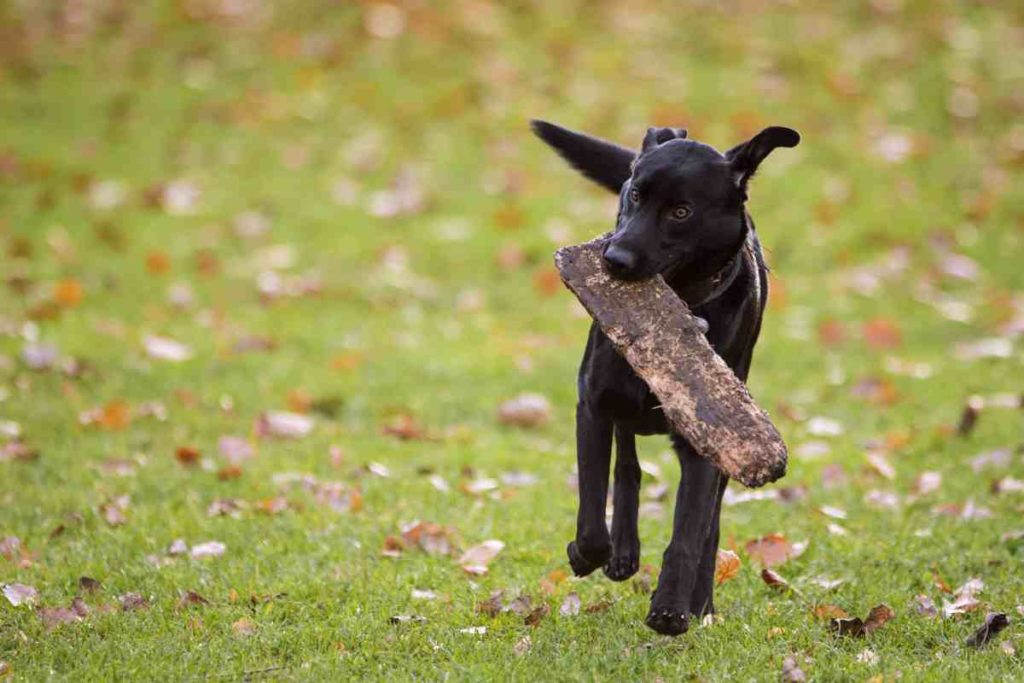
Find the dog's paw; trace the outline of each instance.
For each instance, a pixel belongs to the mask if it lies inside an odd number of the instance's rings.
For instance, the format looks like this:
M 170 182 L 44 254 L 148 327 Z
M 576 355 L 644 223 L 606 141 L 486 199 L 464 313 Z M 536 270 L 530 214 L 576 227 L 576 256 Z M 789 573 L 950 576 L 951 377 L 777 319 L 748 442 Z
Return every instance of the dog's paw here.
M 567 553 L 570 564 L 574 574 L 579 577 L 583 577 L 592 573 L 599 568 L 603 567 L 608 561 L 611 554 L 611 549 L 610 545 L 604 549 L 596 551 L 588 551 L 585 555 L 580 549 L 574 540 L 567 545 Z
M 638 572 L 639 568 L 639 558 L 638 554 L 629 554 L 620 556 L 613 556 L 609 562 L 603 568 L 604 574 L 610 579 L 614 581 L 624 581 Z
M 671 636 L 678 636 L 688 631 L 689 621 L 688 615 L 684 611 L 680 611 L 673 609 L 662 609 L 652 606 L 650 611 L 645 620 L 645 624 L 650 628 L 660 634 Z

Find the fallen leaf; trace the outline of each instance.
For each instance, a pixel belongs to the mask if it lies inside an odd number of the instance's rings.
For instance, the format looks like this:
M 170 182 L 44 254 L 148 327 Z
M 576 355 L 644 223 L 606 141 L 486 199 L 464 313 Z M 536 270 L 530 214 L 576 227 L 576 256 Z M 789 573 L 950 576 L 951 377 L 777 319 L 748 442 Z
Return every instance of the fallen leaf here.
M 524 617 L 524 625 L 534 627 L 538 626 L 542 619 L 550 613 L 550 606 L 546 604 L 543 604 L 530 611 L 531 612 Z
M 503 424 L 525 428 L 532 428 L 544 425 L 551 420 L 551 405 L 547 398 L 541 394 L 531 393 L 524 393 L 501 404 L 498 410 L 498 420 Z
M 459 632 L 462 633 L 472 635 L 482 635 L 486 634 L 487 630 L 486 626 L 473 626 L 475 627 L 470 627 L 459 629 Z
M 528 653 L 532 647 L 532 638 L 527 634 L 518 640 L 513 647 L 513 653 L 517 656 L 522 656 Z
M 137 592 L 130 592 L 117 597 L 124 612 L 135 611 L 149 608 L 149 600 Z
M 918 614 L 928 617 L 934 617 L 938 616 L 939 612 L 937 607 L 932 599 L 926 595 L 920 594 L 914 597 L 914 606 Z
M 126 512 L 130 501 L 130 496 L 126 495 L 122 495 L 102 503 L 98 508 L 101 516 L 107 524 L 113 527 L 120 526 L 127 522 Z
M 36 612 L 43 622 L 48 631 L 52 630 L 63 624 L 72 623 L 82 621 L 83 616 L 71 608 L 61 607 L 39 607 Z
M 144 338 L 143 342 L 146 353 L 153 359 L 174 362 L 183 362 L 189 360 L 193 355 L 192 350 L 186 345 L 173 339 L 166 337 L 152 335 Z
M 201 456 L 199 449 L 192 446 L 181 446 L 175 449 L 175 456 L 179 463 L 183 465 L 190 466 L 197 464 Z
M 781 575 L 770 569 L 764 568 L 761 573 L 761 577 L 765 584 L 772 588 L 782 591 L 788 590 L 790 587 L 788 583 Z
M 56 281 L 53 288 L 53 301 L 62 308 L 72 308 L 80 304 L 84 297 L 84 287 L 78 280 L 71 278 Z
M 502 541 L 494 539 L 490 539 L 470 548 L 465 551 L 458 561 L 459 565 L 468 573 L 476 575 L 482 575 L 487 573 L 487 566 L 501 551 L 505 545 Z
M 749 541 L 745 544 L 745 550 L 750 557 L 759 562 L 765 567 L 769 567 L 781 564 L 800 555 L 806 547 L 806 544 L 792 544 L 783 536 L 779 534 L 770 534 L 761 538 Z
M 80 589 L 88 593 L 93 593 L 99 590 L 102 586 L 101 582 L 93 578 L 86 576 L 81 576 L 78 580 L 78 585 Z
M 828 627 L 837 635 L 859 637 L 868 635 L 882 627 L 895 616 L 893 610 L 883 603 L 872 608 L 866 619 L 862 620 L 858 617 L 848 618 L 832 618 Z
M 714 577 L 716 585 L 721 585 L 727 581 L 736 577 L 741 569 L 741 563 L 738 555 L 732 550 L 717 549 L 716 561 Z
M 4 584 L 2 590 L 3 594 L 12 606 L 30 605 L 35 603 L 38 599 L 39 595 L 38 591 L 33 586 L 17 583 L 11 584 Z
M 871 348 L 878 350 L 896 348 L 902 344 L 902 336 L 898 326 L 893 321 L 883 318 L 874 318 L 862 324 L 862 334 L 865 341 Z
M 210 604 L 208 600 L 196 592 L 191 590 L 190 590 L 183 593 L 178 604 L 181 608 L 197 605 L 206 605 Z
M 861 663 L 873 666 L 879 662 L 879 657 L 872 649 L 866 649 L 856 655 L 856 660 Z
M 800 669 L 794 656 L 788 656 L 783 660 L 782 671 L 782 680 L 787 683 L 804 683 L 807 679 L 806 674 Z
M 983 625 L 973 634 L 967 639 L 967 645 L 976 648 L 980 648 L 987 644 L 990 640 L 1009 625 L 1009 619 L 1006 614 L 989 612 L 986 616 Z
M 576 592 L 570 592 L 563 601 L 559 609 L 560 616 L 570 617 L 578 615 L 581 609 L 581 602 L 580 598 Z
M 414 588 L 411 592 L 411 598 L 415 600 L 433 601 L 437 599 L 438 595 L 432 590 L 423 590 Z
M 502 600 L 504 591 L 495 589 L 487 600 L 477 603 L 475 609 L 478 613 L 486 615 L 491 617 L 495 617 L 505 609 Z
M 287 439 L 297 439 L 307 436 L 312 430 L 315 424 L 312 417 L 296 413 L 281 411 L 269 411 L 261 414 L 256 420 L 255 431 L 261 437 L 273 437 Z
M 204 559 L 222 556 L 226 550 L 225 544 L 217 541 L 210 541 L 191 547 L 190 556 L 194 559 Z
M 451 554 L 453 547 L 450 529 L 434 523 L 415 521 L 405 525 L 402 529 L 402 539 L 406 542 L 421 549 L 428 554 L 441 555 Z
M 253 457 L 254 451 L 252 446 L 249 441 L 241 437 L 233 436 L 223 436 L 218 439 L 218 451 L 229 463 L 238 464 Z
M 919 474 L 915 479 L 912 490 L 915 495 L 920 496 L 927 495 L 939 489 L 942 482 L 942 476 L 939 472 L 931 471 L 926 471 Z
M 424 430 L 413 416 L 408 414 L 401 414 L 394 417 L 392 420 L 381 427 L 381 431 L 386 435 L 393 436 L 403 441 L 416 440 L 424 438 L 426 434 Z

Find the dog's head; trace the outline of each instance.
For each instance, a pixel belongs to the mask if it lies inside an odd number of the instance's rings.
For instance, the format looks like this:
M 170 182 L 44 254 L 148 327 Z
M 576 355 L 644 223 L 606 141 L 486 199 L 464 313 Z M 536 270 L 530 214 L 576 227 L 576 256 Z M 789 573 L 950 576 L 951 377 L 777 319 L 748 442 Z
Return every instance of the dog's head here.
M 744 216 L 747 184 L 761 163 L 776 147 L 794 147 L 800 140 L 798 132 L 785 127 L 769 127 L 723 154 L 708 145 L 688 139 L 685 129 L 649 128 L 639 153 L 541 121 L 533 121 L 533 130 L 587 177 L 621 195 L 615 232 L 605 246 L 604 256 L 609 272 L 615 277 L 632 280 L 643 279 L 659 273 L 689 273 L 696 277 L 710 274 L 722 266 L 741 247 L 747 230 Z

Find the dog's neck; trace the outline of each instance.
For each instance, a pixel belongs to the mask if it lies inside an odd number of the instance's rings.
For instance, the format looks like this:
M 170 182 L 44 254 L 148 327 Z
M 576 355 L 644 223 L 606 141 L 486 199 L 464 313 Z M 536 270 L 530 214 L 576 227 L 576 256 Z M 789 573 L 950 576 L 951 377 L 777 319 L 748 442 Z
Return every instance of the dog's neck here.
M 701 259 L 703 267 L 697 271 L 687 270 L 664 275 L 666 282 L 691 309 L 706 303 L 718 297 L 733 283 L 743 266 L 742 252 L 747 247 L 750 228 L 748 217 L 744 211 L 744 229 L 740 241 L 733 249 L 709 255 L 707 259 Z

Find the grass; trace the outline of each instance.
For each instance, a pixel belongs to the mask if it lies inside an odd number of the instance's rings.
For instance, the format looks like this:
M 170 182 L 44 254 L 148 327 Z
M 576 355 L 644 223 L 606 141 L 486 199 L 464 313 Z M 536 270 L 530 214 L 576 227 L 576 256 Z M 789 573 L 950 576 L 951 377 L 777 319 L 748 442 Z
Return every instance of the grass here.
M 83 3 L 81 24 L 25 2 L 0 9 L 0 260 L 7 284 L 0 302 L 0 418 L 17 424 L 37 459 L 0 461 L 0 537 L 18 536 L 30 555 L 0 560 L 0 582 L 35 585 L 42 606 L 68 606 L 83 575 L 101 580 L 87 620 L 48 627 L 34 609 L 0 600 L 0 657 L 16 680 L 311 679 L 771 680 L 791 654 L 812 680 L 1019 680 L 1024 674 L 1019 608 L 1024 582 L 1019 549 L 1000 536 L 1021 526 L 1022 496 L 989 489 L 998 477 L 1023 477 L 1021 411 L 986 408 L 968 438 L 952 433 L 968 395 L 1021 392 L 1022 354 L 1014 334 L 1024 313 L 1020 256 L 1024 235 L 1021 9 L 1008 3 L 732 3 L 685 8 L 672 3 L 411 3 L 400 12 L 349 3 L 242 3 L 242 15 L 203 13 L 231 2 Z M 570 173 L 527 132 L 534 115 L 637 144 L 647 124 L 686 125 L 694 137 L 725 148 L 772 122 L 799 128 L 805 141 L 767 161 L 750 202 L 773 267 L 773 299 L 754 361 L 751 390 L 776 418 L 793 454 L 783 487 L 807 490 L 794 501 L 754 500 L 725 508 L 722 546 L 739 552 L 743 570 L 716 591 L 721 621 L 676 639 L 658 638 L 642 624 L 649 598 L 635 585 L 565 578 L 564 544 L 574 533 L 574 377 L 588 322 L 552 277 L 551 252 L 611 227 L 615 203 Z M 380 556 L 386 538 L 415 518 L 449 525 L 463 548 L 493 537 L 507 544 L 484 577 L 466 577 L 453 558 L 408 549 L 396 559 Z M 800 594 L 773 593 L 743 549 L 745 541 L 775 532 L 810 543 L 805 553 L 777 568 Z M 262 412 L 306 408 L 312 399 L 342 402 L 301 440 L 258 439 L 253 424 Z M 281 473 L 305 473 L 361 492 L 361 509 L 339 513 L 299 485 L 284 491 L 289 510 L 265 515 L 258 504 L 281 494 Z M 959 617 L 929 620 L 913 609 L 918 593 L 940 600 L 937 577 L 955 587 L 975 576 L 984 579 L 983 609 Z M 897 617 L 867 639 L 834 638 L 810 610 L 827 603 L 861 616 L 884 601 Z M 550 398 L 551 421 L 530 431 L 500 425 L 494 414 L 500 402 L 528 390 Z M 511 612 L 488 618 L 474 608 L 498 588 L 553 608 L 534 628 Z M 82 374 L 28 370 L 20 355 L 36 338 L 81 361 Z M 260 297 L 257 276 L 275 268 L 285 277 L 316 276 L 321 291 L 300 297 Z M 657 566 L 670 529 L 671 498 L 641 521 L 645 564 Z M 220 479 L 219 437 L 244 436 L 258 451 L 235 478 Z M 226 544 L 221 557 L 149 562 L 177 538 Z M 963 645 L 989 608 L 1010 614 L 1011 628 L 980 652 Z M 388 187 L 404 172 L 424 197 L 408 214 L 383 218 Z M 142 340 L 155 333 L 187 343 L 194 355 L 180 364 L 148 357 Z M 201 192 L 181 216 L 150 201 L 177 178 Z M 672 485 L 679 473 L 664 439 L 645 439 L 640 456 L 662 470 L 657 480 Z M 956 345 L 992 337 L 1011 344 L 1007 357 L 962 360 Z M 971 501 L 992 513 L 978 520 L 935 513 L 934 507 Z M 131 496 L 124 525 L 108 525 L 99 506 L 120 495 Z M 1009 463 L 974 472 L 969 459 L 1001 447 L 1013 451 Z M 270 223 L 264 235 L 240 238 L 235 223 L 248 210 Z M 558 607 L 575 590 L 585 606 L 610 602 L 604 611 L 560 617 Z M 424 437 L 401 441 L 381 430 L 409 415 Z M 943 474 L 939 490 L 914 498 L 913 481 L 925 469 Z M 95 197 L 108 179 L 120 183 L 125 201 L 105 210 Z M 823 504 L 845 509 L 847 535 L 829 534 Z M 219 498 L 249 502 L 237 518 L 207 515 Z M 880 449 L 896 471 L 891 482 L 868 465 L 866 452 Z M 945 275 L 953 253 L 979 266 L 970 279 Z M 498 493 L 466 494 L 459 485 L 485 477 L 499 479 Z M 132 591 L 147 597 L 149 609 L 122 612 L 116 598 Z M 183 309 L 168 300 L 169 287 L 191 286 L 194 302 Z M 873 489 L 898 495 L 895 509 L 870 504 Z M 82 425 L 80 414 L 105 405 L 105 425 Z M 831 488 L 821 480 L 829 465 L 842 467 L 847 479 Z M 815 435 L 816 416 L 836 421 L 841 434 Z M 927 379 L 898 373 L 900 363 L 927 364 Z M 509 471 L 537 476 L 527 487 L 500 481 Z M 167 409 L 165 420 L 138 414 L 154 400 Z M 273 343 L 272 349 L 237 353 L 238 341 Z M 133 462 L 128 477 L 110 473 L 111 458 Z M 175 456 L 186 445 L 202 454 L 193 467 Z M 189 589 L 211 604 L 178 606 Z M 389 617 L 413 613 L 427 622 L 392 624 Z M 813 583 L 818 576 L 845 580 L 832 591 Z M 438 600 L 414 601 L 412 589 L 434 590 Z M 438 492 L 427 475 L 440 475 L 452 489 Z

